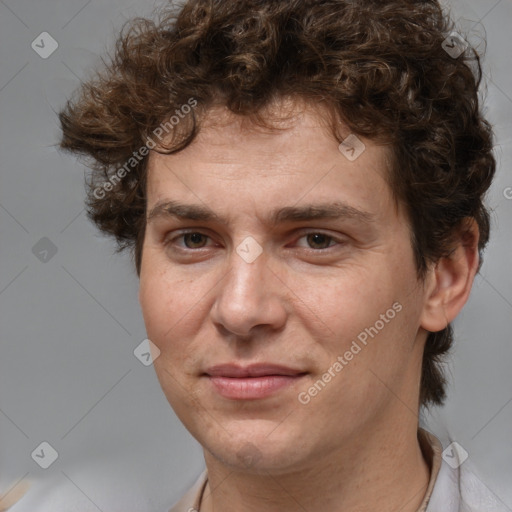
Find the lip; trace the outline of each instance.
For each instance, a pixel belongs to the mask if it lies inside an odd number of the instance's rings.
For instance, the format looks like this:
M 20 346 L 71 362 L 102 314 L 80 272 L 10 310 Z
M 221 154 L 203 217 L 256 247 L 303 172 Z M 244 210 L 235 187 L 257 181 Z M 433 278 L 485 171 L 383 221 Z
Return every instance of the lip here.
M 271 363 L 258 363 L 246 366 L 242 366 L 230 363 L 213 366 L 207 369 L 205 373 L 210 376 L 217 377 L 239 378 L 250 377 L 258 377 L 275 375 L 286 376 L 294 376 L 305 373 L 304 371 L 280 365 L 276 365 Z
M 306 375 L 306 372 L 288 367 L 267 363 L 261 363 L 243 367 L 235 364 L 226 364 L 214 366 L 208 369 L 204 374 L 208 379 L 217 393 L 226 398 L 237 400 L 255 400 L 268 397 L 292 385 Z

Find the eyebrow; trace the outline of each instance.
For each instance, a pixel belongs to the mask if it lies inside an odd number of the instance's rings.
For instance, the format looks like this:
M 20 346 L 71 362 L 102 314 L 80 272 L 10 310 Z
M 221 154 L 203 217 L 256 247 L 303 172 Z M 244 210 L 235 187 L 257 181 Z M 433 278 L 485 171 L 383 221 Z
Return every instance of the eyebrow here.
M 349 219 L 368 224 L 375 221 L 375 215 L 369 212 L 361 210 L 339 201 L 329 203 L 309 204 L 298 206 L 286 206 L 273 211 L 269 216 L 267 222 L 272 227 L 282 223 L 334 219 Z M 205 205 L 189 204 L 171 200 L 157 203 L 151 210 L 147 218 L 148 223 L 159 217 L 173 217 L 181 220 L 211 222 L 217 222 L 225 225 L 229 224 L 229 219 L 216 213 Z

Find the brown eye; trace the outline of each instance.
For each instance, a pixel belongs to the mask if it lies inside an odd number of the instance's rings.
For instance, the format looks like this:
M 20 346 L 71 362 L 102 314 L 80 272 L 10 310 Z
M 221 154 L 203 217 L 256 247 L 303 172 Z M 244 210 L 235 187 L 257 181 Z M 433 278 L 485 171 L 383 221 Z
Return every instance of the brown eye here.
M 329 247 L 333 239 L 329 236 L 321 233 L 314 233 L 307 235 L 307 241 L 309 246 L 314 249 L 325 249 Z
M 190 249 L 196 249 L 204 247 L 208 237 L 200 233 L 189 233 L 182 235 L 186 247 Z

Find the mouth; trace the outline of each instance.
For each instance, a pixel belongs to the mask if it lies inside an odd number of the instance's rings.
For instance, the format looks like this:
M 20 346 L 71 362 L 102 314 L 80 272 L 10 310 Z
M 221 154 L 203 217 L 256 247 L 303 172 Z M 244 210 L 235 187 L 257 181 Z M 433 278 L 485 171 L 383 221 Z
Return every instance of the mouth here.
M 215 392 L 226 398 L 234 400 L 255 400 L 265 398 L 284 390 L 296 383 L 305 376 L 308 372 L 280 365 L 263 363 L 243 367 L 238 365 L 232 364 L 219 365 L 209 368 L 203 375 L 208 378 Z

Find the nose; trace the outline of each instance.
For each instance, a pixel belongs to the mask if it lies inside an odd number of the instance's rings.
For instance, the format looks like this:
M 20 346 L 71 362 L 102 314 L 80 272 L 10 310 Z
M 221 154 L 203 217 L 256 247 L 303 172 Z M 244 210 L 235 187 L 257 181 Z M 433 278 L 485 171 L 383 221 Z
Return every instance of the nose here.
M 219 290 L 211 311 L 211 316 L 214 323 L 219 328 L 238 337 L 248 338 L 260 330 L 279 330 L 284 326 L 287 316 L 284 300 L 286 286 L 283 282 L 268 265 L 268 259 L 265 254 L 261 254 L 255 261 L 247 262 L 234 250 L 229 261 L 230 268 L 227 274 L 219 284 Z

